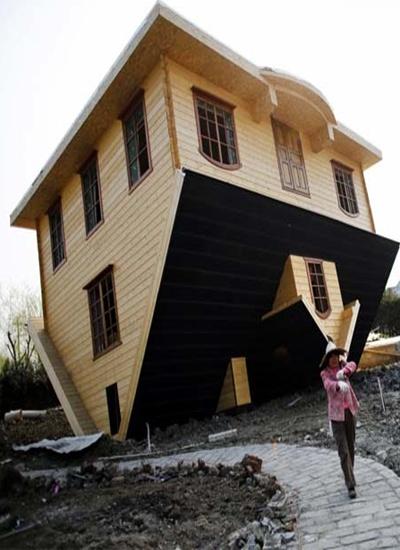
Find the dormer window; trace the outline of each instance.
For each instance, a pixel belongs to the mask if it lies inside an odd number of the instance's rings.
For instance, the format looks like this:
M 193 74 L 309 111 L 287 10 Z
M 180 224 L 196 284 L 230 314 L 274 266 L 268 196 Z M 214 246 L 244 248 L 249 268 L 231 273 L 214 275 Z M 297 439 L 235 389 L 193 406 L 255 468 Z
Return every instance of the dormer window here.
M 352 175 L 352 170 L 332 160 L 332 166 L 335 180 L 339 206 L 346 214 L 353 216 L 357 216 L 359 212 Z
M 321 260 L 305 259 L 312 298 L 317 314 L 321 317 L 325 318 L 330 314 L 331 310 L 323 267 L 323 263 Z
M 307 178 L 299 133 L 294 129 L 286 125 L 279 121 L 272 119 L 272 123 L 282 186 L 286 190 L 309 196 L 309 191 Z
M 197 125 L 199 141 L 199 151 L 208 160 L 214 164 L 226 169 L 236 169 L 240 167 L 233 113 L 233 106 L 193 88 L 193 90 Z

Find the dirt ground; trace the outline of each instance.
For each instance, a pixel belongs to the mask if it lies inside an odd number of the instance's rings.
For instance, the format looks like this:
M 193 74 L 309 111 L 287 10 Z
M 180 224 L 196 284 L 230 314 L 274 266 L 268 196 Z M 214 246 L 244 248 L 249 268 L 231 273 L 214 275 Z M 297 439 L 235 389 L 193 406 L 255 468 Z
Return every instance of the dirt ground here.
M 288 489 L 279 485 L 279 480 L 258 474 L 249 466 L 210 468 L 202 463 L 167 471 L 143 469 L 127 476 L 118 475 L 111 466 L 99 470 L 92 463 L 101 457 L 117 455 L 138 455 L 146 462 L 146 456 L 156 456 L 184 450 L 270 441 L 334 448 L 327 421 L 325 392 L 320 385 L 292 395 L 287 395 L 258 407 L 239 411 L 234 414 L 220 414 L 211 418 L 155 431 L 151 437 L 151 454 L 146 441 L 117 442 L 104 435 L 96 445 L 79 454 L 62 456 L 43 451 L 25 453 L 12 450 L 12 445 L 71 435 L 61 410 L 51 410 L 45 418 L 0 425 L 0 547 L 13 548 L 68 549 L 72 547 L 92 549 L 109 548 L 162 548 L 175 550 L 250 547 L 249 543 L 262 541 L 266 548 L 287 547 L 288 541 L 295 540 L 296 498 Z M 384 464 L 400 475 L 400 364 L 357 373 L 353 377 L 353 386 L 361 404 L 357 432 L 357 453 L 374 459 Z M 62 467 L 81 467 L 79 474 L 72 473 L 64 483 L 52 480 L 20 481 L 18 473 L 33 469 Z M 236 428 L 238 434 L 230 439 L 210 444 L 207 436 Z M 380 395 L 378 378 L 383 390 L 383 403 Z

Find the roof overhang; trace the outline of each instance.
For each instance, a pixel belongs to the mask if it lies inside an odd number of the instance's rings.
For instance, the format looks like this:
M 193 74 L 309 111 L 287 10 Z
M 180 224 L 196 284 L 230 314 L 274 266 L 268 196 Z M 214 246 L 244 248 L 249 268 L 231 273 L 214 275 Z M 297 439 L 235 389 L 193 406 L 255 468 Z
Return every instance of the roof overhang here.
M 34 228 L 38 217 L 47 211 L 68 179 L 77 172 L 107 128 L 120 116 L 145 78 L 158 62 L 163 54 L 226 90 L 235 90 L 235 94 L 246 101 L 255 119 L 272 114 L 296 128 L 304 131 L 312 137 L 316 149 L 331 143 L 332 136 L 343 154 L 350 153 L 366 167 L 380 159 L 379 151 L 348 130 L 337 124 L 331 108 L 321 93 L 309 84 L 294 77 L 268 69 L 261 69 L 234 52 L 162 4 L 157 3 L 112 67 L 20 202 L 10 216 L 11 225 L 30 228 Z

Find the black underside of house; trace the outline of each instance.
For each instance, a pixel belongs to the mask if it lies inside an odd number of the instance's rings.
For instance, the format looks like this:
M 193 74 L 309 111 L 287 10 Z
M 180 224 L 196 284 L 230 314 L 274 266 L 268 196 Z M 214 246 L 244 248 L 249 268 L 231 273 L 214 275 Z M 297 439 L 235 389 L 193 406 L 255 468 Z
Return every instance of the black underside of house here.
M 307 384 L 319 375 L 318 362 L 324 351 L 325 341 L 311 324 L 301 304 L 272 321 L 261 321 L 261 317 L 271 309 L 286 259 L 290 254 L 335 261 L 344 305 L 358 299 L 361 305 L 349 357 L 358 362 L 398 249 L 398 243 L 329 218 L 187 170 L 179 203 L 145 354 L 127 437 L 142 437 L 147 422 L 152 428 L 214 414 L 230 357 L 246 357 L 252 402 L 258 403 L 279 394 Z

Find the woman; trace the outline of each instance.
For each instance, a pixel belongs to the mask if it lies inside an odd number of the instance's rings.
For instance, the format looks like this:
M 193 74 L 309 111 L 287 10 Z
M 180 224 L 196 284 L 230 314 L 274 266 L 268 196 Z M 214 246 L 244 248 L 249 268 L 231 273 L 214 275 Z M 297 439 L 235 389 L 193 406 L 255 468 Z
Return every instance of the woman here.
M 354 465 L 354 451 L 356 420 L 356 415 L 359 409 L 359 404 L 350 383 L 349 378 L 357 369 L 357 365 L 353 362 L 347 362 L 341 358 L 347 355 L 346 349 L 338 348 L 331 340 L 327 345 L 326 352 L 321 362 L 320 366 L 322 369 L 321 376 L 328 398 L 328 415 L 331 422 L 333 434 L 336 442 L 347 489 L 350 498 L 356 498 L 356 493 L 355 488 L 356 484 L 353 471 Z

